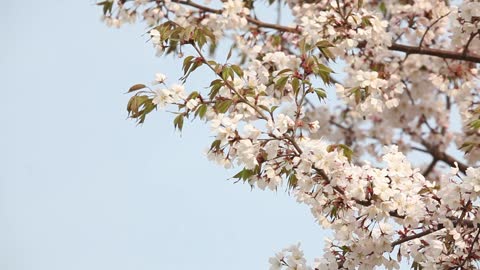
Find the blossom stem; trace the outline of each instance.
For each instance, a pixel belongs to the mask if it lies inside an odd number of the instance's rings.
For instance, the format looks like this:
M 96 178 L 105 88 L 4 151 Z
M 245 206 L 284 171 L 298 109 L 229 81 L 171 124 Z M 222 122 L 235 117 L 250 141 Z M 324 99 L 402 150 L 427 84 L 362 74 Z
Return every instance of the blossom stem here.
M 480 34 L 480 30 L 475 33 L 473 33 L 471 34 L 469 39 L 464 47 L 462 55 L 465 56 L 468 54 L 468 50 L 471 42 L 473 41 L 474 37 Z
M 471 245 L 469 248 L 468 254 L 459 267 L 459 269 L 463 269 L 463 267 L 466 263 L 472 256 L 473 252 L 472 253 L 475 244 L 477 243 L 479 238 L 480 232 L 480 227 L 479 229 L 478 227 L 477 232 Z
M 230 82 L 222 78 L 222 76 L 219 76 L 224 82 L 226 86 L 238 96 L 242 101 L 243 102 L 252 108 L 259 114 L 261 118 L 268 121 L 267 117 L 258 107 L 254 105 L 250 102 L 233 87 L 230 83 Z M 199 48 L 193 43 L 192 44 L 193 47 L 201 58 L 204 59 L 204 62 L 214 73 L 218 75 L 214 67 L 213 67 L 206 61 L 204 56 Z
M 427 27 L 419 43 L 419 46 L 417 47 L 421 48 L 423 44 L 423 42 L 427 34 L 432 27 L 441 20 L 450 14 L 450 12 L 449 12 L 438 18 Z
M 407 236 L 401 239 L 395 241 L 391 243 L 392 248 L 403 243 L 410 241 L 414 239 L 420 238 L 424 236 L 428 235 L 444 228 L 443 224 L 441 224 L 437 227 L 439 228 L 434 229 L 432 228 L 414 235 Z

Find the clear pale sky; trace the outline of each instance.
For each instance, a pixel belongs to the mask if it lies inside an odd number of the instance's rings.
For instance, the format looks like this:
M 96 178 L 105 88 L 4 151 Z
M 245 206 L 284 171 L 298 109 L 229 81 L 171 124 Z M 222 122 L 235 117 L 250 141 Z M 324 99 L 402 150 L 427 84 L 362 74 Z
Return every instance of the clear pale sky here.
M 100 21 L 100 9 L 91 1 L 3 1 L 0 11 L 1 54 L 0 61 L 2 104 L 0 111 L 1 130 L 0 137 L 0 270 L 77 270 L 230 269 L 266 269 L 268 258 L 289 244 L 301 241 L 309 259 L 321 254 L 325 235 L 315 223 L 307 207 L 298 204 L 284 192 L 251 191 L 247 185 L 233 184 L 228 178 L 234 174 L 207 161 L 203 153 L 210 140 L 208 130 L 200 124 L 187 125 L 182 135 L 174 132 L 170 113 L 157 112 L 140 128 L 126 118 L 125 106 L 129 96 L 123 94 L 132 84 L 152 81 L 156 72 L 166 72 L 172 83 L 178 75 L 173 59 L 156 58 L 152 48 L 141 35 L 144 30 L 142 25 L 128 26 L 119 30 L 106 28 Z M 204 87 L 205 83 L 199 81 L 197 87 Z

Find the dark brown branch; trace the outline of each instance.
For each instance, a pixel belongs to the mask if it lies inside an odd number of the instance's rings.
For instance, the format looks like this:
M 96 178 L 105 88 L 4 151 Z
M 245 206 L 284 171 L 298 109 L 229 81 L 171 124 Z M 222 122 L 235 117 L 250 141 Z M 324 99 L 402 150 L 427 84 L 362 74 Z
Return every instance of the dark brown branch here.
M 261 28 L 265 28 L 274 29 L 279 31 L 286 32 L 298 33 L 300 32 L 297 28 L 293 28 L 280 25 L 281 24 L 275 24 L 264 22 L 249 16 L 245 16 L 246 20 L 251 23 Z M 184 1 L 180 0 L 172 0 L 172 2 L 174 2 L 196 8 L 202 11 L 211 13 L 220 14 L 223 12 L 219 9 L 215 9 L 195 3 L 189 0 Z
M 424 48 L 398 44 L 395 43 L 391 45 L 393 46 L 387 47 L 391 50 L 404 52 L 408 54 L 415 54 L 435 56 L 437 57 L 449 59 L 469 61 L 471 62 L 480 63 L 480 55 L 475 54 L 471 53 L 466 53 L 443 50 L 438 49 Z
M 408 236 L 405 237 L 397 240 L 391 243 L 392 248 L 403 243 L 425 236 L 440 230 L 444 228 L 444 224 L 440 224 L 434 229 L 432 228 L 416 234 Z M 453 221 L 456 227 L 457 223 L 459 223 L 463 225 L 469 227 L 471 227 L 476 226 L 470 221 L 464 220 L 459 222 L 459 220 L 451 217 L 448 218 Z M 474 240 L 474 243 L 478 241 L 479 233 L 478 231 L 477 234 Z M 473 247 L 473 244 L 471 245 L 469 254 L 471 254 L 471 251 Z M 480 228 L 480 224 L 475 225 L 479 228 Z
M 451 156 L 445 153 L 438 150 L 438 147 L 435 146 L 430 144 L 424 140 L 422 140 L 422 144 L 425 146 L 427 151 L 431 154 L 433 158 L 444 162 L 452 167 L 456 167 L 455 163 L 457 164 L 460 171 L 464 174 L 466 174 L 466 169 L 467 171 L 468 166 L 457 160 Z
M 407 82 L 404 80 L 402 80 L 403 85 L 404 84 L 407 95 L 412 105 L 415 105 L 415 102 L 409 89 L 408 86 Z
M 329 123 L 343 130 L 348 130 L 350 129 L 344 126 L 339 123 L 335 122 L 335 121 L 331 119 L 330 118 Z
M 473 40 L 476 35 L 480 34 L 480 29 L 478 32 L 474 33 L 471 34 L 469 39 L 464 47 L 462 55 L 467 55 L 470 44 Z
M 405 242 L 411 241 L 411 240 L 423 237 L 424 236 L 428 235 L 444 228 L 445 227 L 441 224 L 435 229 L 429 229 L 420 233 L 404 237 L 391 243 L 391 246 L 394 247 Z
M 417 151 L 428 154 L 431 153 L 426 149 L 421 148 L 413 146 L 412 146 L 411 149 Z
M 438 161 L 438 160 L 434 158 L 427 168 L 423 173 L 423 175 L 425 178 L 431 173 L 435 166 Z
M 289 141 L 294 147 L 300 156 L 303 152 L 299 145 L 298 145 L 293 137 L 285 136 L 285 139 Z

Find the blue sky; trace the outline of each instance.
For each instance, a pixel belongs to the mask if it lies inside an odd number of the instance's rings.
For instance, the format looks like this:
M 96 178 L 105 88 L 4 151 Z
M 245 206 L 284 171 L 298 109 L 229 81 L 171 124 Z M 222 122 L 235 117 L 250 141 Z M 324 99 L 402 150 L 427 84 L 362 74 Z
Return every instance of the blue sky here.
M 0 10 L 0 31 L 2 35 L 0 63 L 2 78 L 2 94 L 0 150 L 0 269 L 9 270 L 88 270 L 213 269 L 267 269 L 268 257 L 289 244 L 301 242 L 309 259 L 321 253 L 325 235 L 315 223 L 307 207 L 298 204 L 284 192 L 264 192 L 227 180 L 233 174 L 207 161 L 203 153 L 210 140 L 208 131 L 201 123 L 187 124 L 182 135 L 173 131 L 172 114 L 157 112 L 140 128 L 126 118 L 125 105 L 129 97 L 123 93 L 133 84 L 152 81 L 156 72 L 166 72 L 172 83 L 178 75 L 178 59 L 154 57 L 154 51 L 141 35 L 145 29 L 141 25 L 127 26 L 119 30 L 106 28 L 100 21 L 100 9 L 91 1 L 27 1 L 5 1 Z M 191 85 L 201 87 L 206 85 L 197 75 Z

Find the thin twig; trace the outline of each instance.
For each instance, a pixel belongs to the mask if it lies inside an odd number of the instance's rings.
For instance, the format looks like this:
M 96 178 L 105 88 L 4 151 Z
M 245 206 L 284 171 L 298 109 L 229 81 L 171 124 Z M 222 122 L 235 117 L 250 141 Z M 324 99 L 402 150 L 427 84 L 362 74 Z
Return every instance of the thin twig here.
M 476 244 L 479 238 L 480 232 L 480 227 L 478 230 L 477 228 L 477 232 L 473 241 L 469 249 L 467 257 L 465 259 L 459 267 L 461 269 L 463 269 L 463 267 L 466 263 L 472 256 L 473 252 L 472 253 L 475 244 Z
M 426 35 L 431 28 L 442 19 L 449 15 L 451 13 L 449 12 L 435 20 L 434 22 L 427 27 L 421 39 L 419 44 L 419 48 L 421 48 L 423 44 L 424 38 L 425 40 Z
M 262 119 L 267 120 L 268 120 L 267 116 L 256 106 L 252 104 L 242 95 L 230 84 L 230 82 L 224 79 L 220 76 L 218 77 L 221 77 L 227 87 L 233 92 L 246 104 L 252 108 L 259 114 Z M 193 47 L 206 64 L 214 73 L 218 75 L 213 67 L 206 60 L 199 48 L 194 44 L 192 44 Z
M 443 224 L 441 224 L 437 227 L 439 228 L 433 229 L 433 228 L 413 235 L 407 236 L 401 239 L 395 241 L 391 243 L 391 246 L 394 247 L 403 243 L 406 242 L 410 241 L 414 239 L 420 238 L 424 236 L 428 235 L 444 228 Z
M 480 34 L 480 30 L 476 32 L 471 34 L 469 39 L 464 47 L 462 55 L 467 55 L 469 46 L 472 41 L 476 35 Z
M 415 102 L 411 93 L 409 89 L 406 81 L 405 80 L 401 80 L 405 87 L 405 89 L 407 93 L 407 95 L 412 105 L 415 105 Z
M 438 160 L 434 158 L 430 164 L 427 168 L 423 173 L 423 176 L 425 177 L 429 176 L 427 175 L 431 173 L 434 168 L 436 164 L 438 161 Z
M 284 32 L 291 32 L 293 33 L 298 32 L 300 31 L 296 28 L 289 27 L 280 25 L 281 24 L 275 24 L 264 22 L 249 16 L 245 16 L 246 20 L 251 23 L 256 25 L 261 28 L 268 28 L 278 30 Z M 205 12 L 220 14 L 222 13 L 222 10 L 218 9 L 214 9 L 209 7 L 198 4 L 189 0 L 172 0 L 172 2 L 174 2 L 185 5 L 189 6 L 194 7 Z

